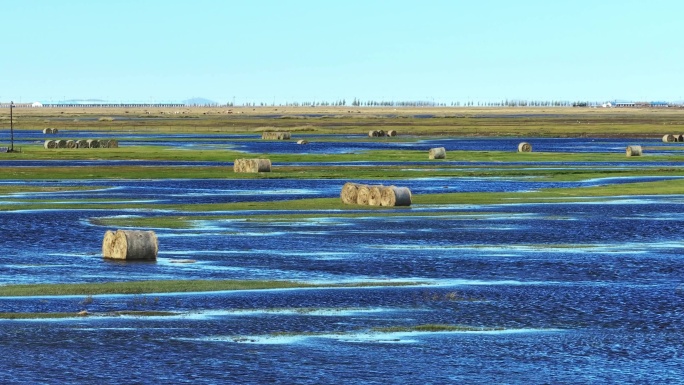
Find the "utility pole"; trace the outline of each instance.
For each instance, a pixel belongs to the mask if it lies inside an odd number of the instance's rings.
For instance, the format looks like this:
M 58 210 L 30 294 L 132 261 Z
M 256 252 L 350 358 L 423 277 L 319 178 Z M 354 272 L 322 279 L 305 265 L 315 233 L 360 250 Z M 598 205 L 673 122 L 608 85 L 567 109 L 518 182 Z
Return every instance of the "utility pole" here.
M 14 105 L 13 101 L 11 101 L 10 104 L 10 119 L 11 137 L 11 146 L 9 151 L 12 152 L 14 151 L 13 146 L 13 116 L 12 112 Z

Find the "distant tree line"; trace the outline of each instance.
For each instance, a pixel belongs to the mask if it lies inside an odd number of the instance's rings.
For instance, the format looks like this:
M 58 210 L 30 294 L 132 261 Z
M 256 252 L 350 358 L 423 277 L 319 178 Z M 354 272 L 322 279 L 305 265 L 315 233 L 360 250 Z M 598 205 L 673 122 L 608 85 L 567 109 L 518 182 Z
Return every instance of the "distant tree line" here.
M 422 100 L 410 101 L 394 101 L 362 100 L 358 98 L 354 98 L 349 104 L 345 99 L 340 99 L 332 102 L 326 101 L 319 101 L 285 102 L 287 103 L 246 102 L 240 105 L 246 107 L 266 107 L 270 106 L 287 107 L 315 107 L 340 106 L 363 107 L 445 107 L 449 106 L 454 107 L 584 107 L 601 106 L 604 102 L 577 101 L 557 100 L 536 100 L 506 99 L 499 101 L 489 101 L 485 102 L 479 101 L 456 101 L 448 103 Z M 223 106 L 231 107 L 238 106 L 234 103 L 228 103 Z M 674 106 L 681 106 L 680 104 L 672 103 L 665 103 L 665 105 Z

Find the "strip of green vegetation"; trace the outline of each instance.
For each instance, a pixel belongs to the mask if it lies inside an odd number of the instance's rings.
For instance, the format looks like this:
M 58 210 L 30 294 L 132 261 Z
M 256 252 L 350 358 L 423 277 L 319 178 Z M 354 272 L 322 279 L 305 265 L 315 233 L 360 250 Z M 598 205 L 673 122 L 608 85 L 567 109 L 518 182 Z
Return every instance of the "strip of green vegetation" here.
M 240 290 L 250 290 L 320 288 L 343 288 L 389 286 L 407 286 L 423 284 L 416 282 L 366 282 L 344 283 L 316 284 L 292 281 L 258 280 L 151 280 L 145 281 L 94 283 L 54 284 L 33 284 L 0 286 L 0 297 L 35 296 L 86 295 L 125 294 L 177 293 L 227 291 Z
M 95 317 L 118 317 L 122 316 L 145 317 L 153 317 L 174 316 L 182 313 L 166 311 L 116 311 L 114 312 L 99 313 L 81 312 L 76 313 L 70 312 L 38 312 L 34 313 L 20 312 L 15 313 L 7 312 L 0 312 L 0 319 L 13 320 L 26 320 L 49 319 L 81 318 L 94 316 Z
M 423 325 L 407 326 L 401 326 L 383 327 L 373 328 L 372 331 L 382 333 L 412 332 L 453 332 L 476 331 L 490 331 L 505 330 L 504 328 L 486 327 L 479 327 L 464 325 L 440 324 L 421 324 Z

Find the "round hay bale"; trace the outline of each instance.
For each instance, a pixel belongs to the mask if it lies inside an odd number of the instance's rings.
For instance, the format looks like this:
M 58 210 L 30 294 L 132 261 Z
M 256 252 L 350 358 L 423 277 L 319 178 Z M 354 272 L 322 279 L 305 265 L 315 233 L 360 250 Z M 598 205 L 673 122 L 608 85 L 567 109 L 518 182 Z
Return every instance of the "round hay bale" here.
M 381 206 L 389 207 L 398 206 L 410 206 L 412 202 L 412 197 L 411 193 L 409 189 L 405 187 L 390 186 L 382 189 L 381 202 Z
M 395 130 L 388 130 L 387 132 L 387 136 L 391 137 L 395 137 L 397 135 L 397 131 Z
M 386 134 L 384 130 L 379 130 L 377 131 L 378 135 L 376 136 L 380 137 L 382 137 L 386 136 Z
M 50 134 L 52 133 L 52 129 L 50 128 L 44 128 L 42 131 L 43 134 Z
M 358 189 L 361 185 L 356 183 L 348 182 L 343 185 L 340 195 L 342 202 L 346 204 L 356 204 L 357 199 L 358 195 Z
M 356 203 L 359 205 L 368 205 L 368 203 L 370 196 L 370 186 L 366 185 L 361 185 L 358 187 L 357 194 L 357 198 Z
M 119 146 L 119 144 L 117 140 L 115 139 L 110 139 L 108 143 L 108 148 L 118 148 Z
M 270 159 L 255 159 L 256 163 L 257 161 L 257 167 L 256 165 L 257 171 L 255 172 L 270 172 L 271 170 L 272 163 L 271 163 Z
M 308 144 L 309 142 L 307 140 L 301 139 L 297 141 L 297 144 L 302 145 Z
M 98 148 L 100 147 L 100 143 L 99 140 L 92 139 L 88 139 L 87 141 L 86 139 L 87 147 L 90 148 Z
M 433 148 L 429 150 L 429 159 L 445 159 L 446 157 L 446 151 L 444 147 L 441 147 L 437 148 Z
M 113 231 L 107 230 L 105 233 L 103 240 L 102 247 L 102 251 L 104 259 L 105 258 L 112 258 L 113 250 L 114 248 L 115 234 Z
M 47 149 L 54 149 L 56 144 L 54 140 L 45 140 L 44 144 L 44 148 Z
M 374 185 L 370 187 L 370 192 L 368 201 L 368 205 L 373 206 L 380 206 L 381 204 L 382 191 L 385 187 L 386 186 L 378 185 Z
M 88 144 L 87 140 L 81 139 L 76 141 L 76 148 L 89 148 L 89 144 Z
M 114 234 L 115 238 L 111 256 L 112 259 L 129 260 L 156 260 L 158 252 L 158 240 L 156 234 L 152 231 L 126 230 L 118 230 Z
M 66 143 L 66 148 L 67 148 L 71 149 L 76 148 L 76 142 L 73 140 L 67 140 Z
M 66 140 L 55 140 L 55 148 L 66 148 Z
M 371 130 L 370 132 L 369 130 L 368 136 L 371 137 L 378 137 L 379 135 L 378 131 L 376 130 Z
M 532 152 L 532 145 L 526 142 L 520 142 L 518 146 L 518 152 Z
M 667 134 L 662 137 L 662 142 L 666 142 L 666 143 L 670 142 L 674 142 L 675 140 L 675 139 L 674 135 L 670 134 Z
M 270 172 L 271 170 L 271 163 L 270 159 L 235 159 L 233 167 L 234 172 L 239 173 L 247 173 Z
M 51 131 L 52 134 L 56 134 L 60 131 L 56 128 L 52 128 Z
M 642 154 L 642 147 L 639 145 L 631 145 L 626 147 L 626 155 L 627 157 L 636 156 L 641 156 Z
M 681 135 L 676 136 L 678 142 L 684 142 L 684 135 L 683 135 L 679 134 Z
M 107 139 L 102 139 L 104 140 L 100 140 L 100 148 L 109 148 L 109 140 Z

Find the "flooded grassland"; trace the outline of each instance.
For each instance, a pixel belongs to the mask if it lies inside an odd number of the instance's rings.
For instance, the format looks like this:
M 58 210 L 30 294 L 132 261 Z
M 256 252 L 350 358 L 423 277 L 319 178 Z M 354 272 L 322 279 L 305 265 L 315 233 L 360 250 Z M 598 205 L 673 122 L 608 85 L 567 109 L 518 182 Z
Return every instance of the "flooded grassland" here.
M 630 116 L 624 136 L 548 137 L 462 137 L 428 132 L 433 122 L 442 132 L 450 119 L 493 119 L 512 128 L 529 117 L 420 118 L 426 123 L 413 136 L 402 120 L 417 122 L 416 117 L 334 118 L 366 128 L 378 120 L 408 132 L 395 138 L 369 138 L 364 132 L 318 133 L 326 118 L 271 118 L 270 126 L 315 120 L 310 130 L 298 133 L 311 143 L 297 146 L 296 141 L 264 142 L 250 125 L 241 132 L 185 133 L 172 130 L 108 130 L 121 141 L 118 149 L 42 149 L 37 132 L 26 130 L 18 136 L 23 153 L 0 157 L 0 352 L 3 356 L 0 383 L 172 382 L 177 383 L 447 383 L 680 382 L 684 290 L 683 273 L 684 186 L 683 143 L 663 143 L 657 134 L 628 136 L 634 125 L 657 126 L 665 116 L 654 120 Z M 103 232 L 113 229 L 153 229 L 160 240 L 156 262 L 115 262 L 101 258 Z M 409 187 L 413 195 L 410 207 L 373 207 L 341 204 L 339 191 L 346 181 Z M 273 161 L 272 172 L 241 176 L 232 172 L 233 159 L 266 156 Z M 95 125 L 118 123 L 78 117 L 92 126 L 70 132 L 64 123 L 64 136 L 107 134 Z M 556 131 L 576 115 L 542 116 L 537 127 L 552 124 Z M 447 148 L 446 160 L 427 160 L 427 149 L 438 146 Z M 636 143 L 645 148 L 643 157 L 625 158 L 624 147 Z M 523 139 L 534 146 L 533 153 L 517 154 L 514 147 Z

